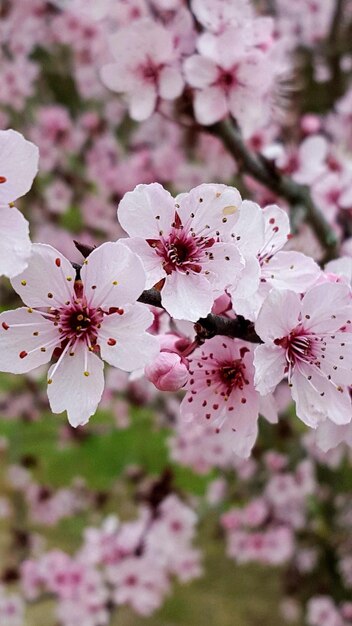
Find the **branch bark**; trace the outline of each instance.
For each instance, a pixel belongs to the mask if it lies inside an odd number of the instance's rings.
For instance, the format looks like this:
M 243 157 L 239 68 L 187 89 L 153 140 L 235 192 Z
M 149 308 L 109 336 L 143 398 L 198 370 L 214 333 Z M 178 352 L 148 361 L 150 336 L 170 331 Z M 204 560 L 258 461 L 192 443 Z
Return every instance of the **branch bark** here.
M 261 343 L 261 340 L 255 331 L 253 323 L 238 315 L 235 319 L 228 318 L 224 316 L 209 314 L 207 317 L 199 319 L 195 324 L 195 329 L 198 337 L 202 340 L 206 340 L 218 335 L 241 339 L 253 343 Z M 161 295 L 159 291 L 155 289 L 144 290 L 138 301 L 159 308 L 163 308 L 161 302 Z
M 219 138 L 230 153 L 240 165 L 243 171 L 279 196 L 286 199 L 293 208 L 303 208 L 306 220 L 314 231 L 320 243 L 326 252 L 326 260 L 336 257 L 338 253 L 338 239 L 323 214 L 312 200 L 308 187 L 298 184 L 288 177 L 282 175 L 265 159 L 251 152 L 247 147 L 238 128 L 229 121 L 221 121 L 205 129 Z

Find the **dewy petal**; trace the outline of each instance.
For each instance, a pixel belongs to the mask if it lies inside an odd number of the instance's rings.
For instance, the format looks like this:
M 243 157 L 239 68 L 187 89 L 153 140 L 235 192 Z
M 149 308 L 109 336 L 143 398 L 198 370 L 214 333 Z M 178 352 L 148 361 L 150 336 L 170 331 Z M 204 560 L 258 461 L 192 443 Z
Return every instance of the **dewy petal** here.
M 268 262 L 263 265 L 262 275 L 271 285 L 274 289 L 288 289 L 300 293 L 304 292 L 314 284 L 317 280 L 321 271 L 313 259 L 300 252 L 292 251 L 278 251 Z
M 203 90 L 197 90 L 194 95 L 194 104 L 195 116 L 199 124 L 210 125 L 224 118 L 228 115 L 228 105 L 225 93 L 223 91 L 220 87 L 214 86 L 213 87 L 209 87 Z
M 21 308 L 1 313 L 0 318 L 0 371 L 18 374 L 27 372 L 50 361 L 53 352 L 56 346 L 60 344 L 60 334 L 57 327 L 50 321 L 44 318 L 41 313 L 24 308 Z
M 304 326 L 311 331 L 317 333 L 331 332 L 338 329 L 348 321 L 352 322 L 352 306 L 350 290 L 347 285 L 340 283 L 330 283 L 328 282 L 312 287 L 304 296 L 302 300 L 302 318 L 304 322 Z
M 1 239 L 0 252 L 0 274 L 12 278 L 24 270 L 27 265 L 31 250 L 31 243 L 29 237 L 29 226 L 27 221 L 23 216 L 16 208 L 0 207 L 0 235 Z
M 27 193 L 30 189 L 38 169 L 39 152 L 37 146 L 26 140 L 19 132 L 11 130 L 0 130 L 0 176 L 7 180 L 0 184 L 0 205 L 6 205 Z
M 146 283 L 145 288 L 147 289 L 151 288 L 163 278 L 167 275 L 162 266 L 162 259 L 150 245 L 143 239 L 139 237 L 134 237 L 132 238 L 128 238 L 120 239 L 119 242 L 138 255 L 143 265 L 146 275 Z
M 42 244 L 33 244 L 27 267 L 22 273 L 11 280 L 11 284 L 15 290 L 20 296 L 25 304 L 31 307 L 55 307 L 64 305 L 66 301 L 71 301 L 74 295 L 74 289 L 75 271 L 72 265 L 63 255 L 50 245 Z
M 170 193 L 157 183 L 153 183 L 148 185 L 140 184 L 133 191 L 126 193 L 119 204 L 118 213 L 118 219 L 123 229 L 132 237 L 136 236 L 146 239 L 151 238 L 153 239 L 160 238 L 160 233 L 168 233 L 175 216 L 175 202 Z
M 145 287 L 146 277 L 140 258 L 123 244 L 119 243 L 107 242 L 95 249 L 86 259 L 81 270 L 81 276 L 87 301 L 91 306 L 105 308 L 122 306 L 136 301 L 141 294 Z
M 70 424 L 74 427 L 87 423 L 91 415 L 95 413 L 103 392 L 104 386 L 103 362 L 94 354 L 88 350 L 87 345 L 82 342 L 76 346 L 73 356 L 67 351 L 58 368 L 54 371 L 55 363 L 48 372 L 48 381 L 52 381 L 48 386 L 48 396 L 51 408 L 54 413 L 60 413 L 66 410 Z
M 293 328 L 298 325 L 301 306 L 299 295 L 292 291 L 280 291 L 272 290 L 267 297 L 264 302 L 259 313 L 255 326 L 257 332 L 263 341 L 272 340 L 279 338 L 286 337 Z
M 190 223 L 196 235 L 203 236 L 222 236 L 226 233 L 230 232 L 231 226 L 237 217 L 237 213 L 241 204 L 241 197 L 239 192 L 236 188 L 220 184 L 202 184 L 192 189 L 189 193 L 180 194 L 175 198 L 178 205 L 177 211 L 183 224 Z
M 254 356 L 254 360 L 255 372 L 254 383 L 257 390 L 261 395 L 265 396 L 274 390 L 283 378 L 285 374 L 286 361 L 285 352 L 282 348 L 274 345 L 260 345 L 255 349 Z
M 145 331 L 153 323 L 153 316 L 146 306 L 141 304 L 137 303 L 125 311 L 123 315 L 113 314 L 104 317 L 99 334 L 98 339 L 102 358 L 110 364 L 125 371 L 133 371 L 142 368 L 152 360 L 158 353 L 160 349 L 158 339 Z
M 210 313 L 215 298 L 210 284 L 206 278 L 201 275 L 191 273 L 188 275 L 178 272 L 174 272 L 167 277 L 161 293 L 162 299 L 162 303 L 167 312 L 175 319 L 194 321 L 194 322 Z

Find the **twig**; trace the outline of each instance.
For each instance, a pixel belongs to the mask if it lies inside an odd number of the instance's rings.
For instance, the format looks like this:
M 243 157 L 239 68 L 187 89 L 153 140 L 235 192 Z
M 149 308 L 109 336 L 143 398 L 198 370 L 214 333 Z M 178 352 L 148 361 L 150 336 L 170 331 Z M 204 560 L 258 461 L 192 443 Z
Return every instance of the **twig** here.
M 326 260 L 336 257 L 338 253 L 337 247 L 338 243 L 337 237 L 322 213 L 314 203 L 309 192 L 308 187 L 298 184 L 288 177 L 280 174 L 267 160 L 251 152 L 247 147 L 238 128 L 232 123 L 228 121 L 222 121 L 208 127 L 208 131 L 219 138 L 241 167 L 244 173 L 249 175 L 279 196 L 286 199 L 293 208 L 300 207 L 304 209 L 306 221 L 310 224 L 326 253 Z
M 224 316 L 209 314 L 207 317 L 199 319 L 195 326 L 197 336 L 204 340 L 218 335 L 241 339 L 253 343 L 261 343 L 261 340 L 255 332 L 253 323 L 238 315 L 235 319 L 228 318 Z M 144 291 L 138 300 L 139 302 L 160 308 L 162 308 L 161 295 L 159 291 L 155 289 L 150 289 Z

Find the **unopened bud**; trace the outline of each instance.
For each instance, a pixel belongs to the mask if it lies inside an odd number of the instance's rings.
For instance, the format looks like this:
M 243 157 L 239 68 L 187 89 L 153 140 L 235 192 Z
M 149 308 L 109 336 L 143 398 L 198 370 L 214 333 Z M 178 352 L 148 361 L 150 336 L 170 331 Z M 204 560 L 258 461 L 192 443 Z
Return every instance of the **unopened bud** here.
M 183 387 L 186 383 L 188 378 L 188 370 L 186 364 L 184 363 L 179 355 L 173 352 L 161 352 L 154 361 L 145 368 L 145 374 L 148 380 L 154 384 L 156 388 L 162 391 L 176 391 Z

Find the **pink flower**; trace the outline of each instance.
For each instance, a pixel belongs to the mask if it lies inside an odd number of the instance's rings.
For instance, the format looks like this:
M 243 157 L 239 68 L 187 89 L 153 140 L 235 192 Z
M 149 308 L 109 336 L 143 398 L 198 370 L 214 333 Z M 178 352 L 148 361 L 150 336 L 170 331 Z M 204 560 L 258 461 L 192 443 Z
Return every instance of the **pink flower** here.
M 217 430 L 221 429 L 222 425 L 226 423 L 232 428 L 233 449 L 236 454 L 242 457 L 248 457 L 257 436 L 257 424 L 259 408 L 259 396 L 254 387 L 253 379 L 254 375 L 252 347 L 247 343 L 218 336 L 208 340 L 202 348 L 196 351 L 190 360 L 190 378 L 187 384 L 187 393 L 180 406 L 181 417 L 188 419 L 211 420 Z
M 0 369 L 7 372 L 24 373 L 50 361 L 52 357 L 59 356 L 48 372 L 48 395 L 52 411 L 58 413 L 67 410 L 69 422 L 74 426 L 83 425 L 96 410 L 104 388 L 103 363 L 97 353 L 110 364 L 129 372 L 144 365 L 158 352 L 157 340 L 144 331 L 152 322 L 153 317 L 146 307 L 135 303 L 145 285 L 145 275 L 139 258 L 119 243 L 105 243 L 91 253 L 84 263 L 81 272 L 81 280 L 75 280 L 75 270 L 69 261 L 55 249 L 48 245 L 34 244 L 27 269 L 12 281 L 12 285 L 28 307 L 2 313 L 0 317 Z
M 343 626 L 344 622 L 332 598 L 328 596 L 315 596 L 308 601 L 306 620 L 309 626 Z
M 147 289 L 160 281 L 165 280 L 161 292 L 163 306 L 173 318 L 195 321 L 209 313 L 215 299 L 242 269 L 241 255 L 233 244 L 222 243 L 222 235 L 229 230 L 232 217 L 241 201 L 239 193 L 235 188 L 218 185 L 201 185 L 193 189 L 188 193 L 181 194 L 175 199 L 160 185 L 155 183 L 150 185 L 138 185 L 134 191 L 126 194 L 120 203 L 118 213 L 119 221 L 131 238 L 123 242 L 140 255 L 147 274 Z
M 348 286 L 341 283 L 325 283 L 316 286 L 307 291 L 301 301 L 299 295 L 291 291 L 272 291 L 263 304 L 256 323 L 256 331 L 265 343 L 256 348 L 254 360 L 256 372 L 255 383 L 257 390 L 262 394 L 268 394 L 287 374 L 293 398 L 296 403 L 297 416 L 307 424 L 315 428 L 327 417 L 338 425 L 350 422 L 352 416 L 350 396 L 346 387 L 352 383 L 352 332 L 345 332 L 351 328 L 352 314 L 352 305 L 351 294 Z
M 244 201 L 241 206 L 236 223 L 231 232 L 231 238 L 236 244 L 245 260 L 245 266 L 239 279 L 231 284 L 227 290 L 231 296 L 235 312 L 255 321 L 264 300 L 272 288 L 279 290 L 289 289 L 298 293 L 302 292 L 315 283 L 320 273 L 320 269 L 313 259 L 299 252 L 281 250 L 286 243 L 290 235 L 289 218 L 285 211 L 274 205 L 270 205 L 262 209 L 255 203 L 250 201 Z
M 166 100 L 173 100 L 182 94 L 184 83 L 178 64 L 178 56 L 174 47 L 172 34 L 161 25 L 150 19 L 141 19 L 120 30 L 110 38 L 110 48 L 116 62 L 103 66 L 101 73 L 102 79 L 106 86 L 115 91 L 126 94 L 128 100 L 130 116 L 137 121 L 142 121 L 150 117 L 155 109 L 159 97 Z
M 1 239 L 0 254 L 0 273 L 12 278 L 21 272 L 26 267 L 30 253 L 31 245 L 29 237 L 29 229 L 27 221 L 17 209 L 9 206 L 17 199 L 28 192 L 38 169 L 38 160 L 39 156 L 38 149 L 35 145 L 28 141 L 19 133 L 13 130 L 0 131 L 0 235 Z
M 198 21 L 208 30 L 214 32 L 222 32 L 230 26 L 236 26 L 253 17 L 253 8 L 248 0 L 237 0 L 235 4 L 232 0 L 192 0 L 191 5 L 193 11 Z
M 187 83 L 195 89 L 194 98 L 195 119 L 201 124 L 210 125 L 224 118 L 230 114 L 237 120 L 247 135 L 258 127 L 258 117 L 263 127 L 270 113 L 267 95 L 275 76 L 274 64 L 270 63 L 264 48 L 270 44 L 272 25 L 270 18 L 257 23 L 247 20 L 227 29 L 219 35 L 204 33 L 199 37 L 197 46 L 199 54 L 188 57 L 183 65 Z

